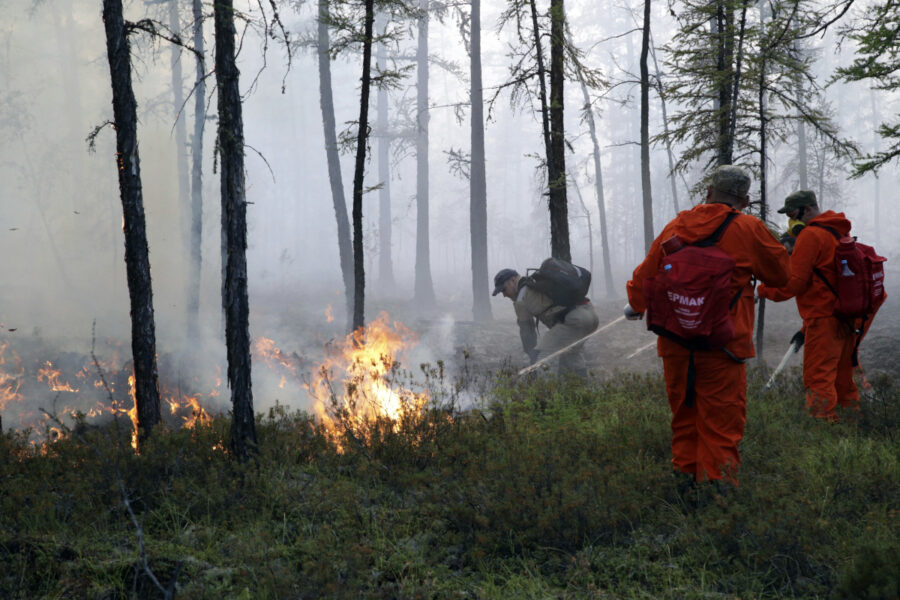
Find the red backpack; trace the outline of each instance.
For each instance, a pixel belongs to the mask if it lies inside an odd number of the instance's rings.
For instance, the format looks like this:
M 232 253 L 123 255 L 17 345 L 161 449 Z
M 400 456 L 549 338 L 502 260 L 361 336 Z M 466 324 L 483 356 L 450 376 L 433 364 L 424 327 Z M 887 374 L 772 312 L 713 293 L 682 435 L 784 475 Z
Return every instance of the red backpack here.
M 730 311 L 740 296 L 742 288 L 732 298 L 731 289 L 735 260 L 715 245 L 729 225 L 739 214 L 735 211 L 730 213 L 710 237 L 686 246 L 676 236 L 662 244 L 666 253 L 658 273 L 644 280 L 643 291 L 647 306 L 647 327 L 653 332 L 673 340 L 692 350 L 705 350 L 722 347 L 735 336 Z
M 816 223 L 809 224 L 829 231 L 838 241 L 834 254 L 834 263 L 837 274 L 836 286 L 832 286 L 818 267 L 812 270 L 821 279 L 835 296 L 834 315 L 842 319 L 871 318 L 885 300 L 883 263 L 887 260 L 876 253 L 873 247 L 857 242 L 855 237 L 842 236 L 833 228 Z

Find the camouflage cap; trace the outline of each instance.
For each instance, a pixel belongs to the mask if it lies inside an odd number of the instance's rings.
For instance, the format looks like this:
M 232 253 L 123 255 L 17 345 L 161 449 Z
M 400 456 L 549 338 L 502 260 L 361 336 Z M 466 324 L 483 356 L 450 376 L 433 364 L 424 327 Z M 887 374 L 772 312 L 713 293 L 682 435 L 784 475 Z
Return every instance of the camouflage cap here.
M 794 192 L 786 197 L 784 206 L 776 211 L 783 214 L 795 211 L 804 206 L 813 206 L 817 205 L 816 194 L 810 190 L 800 190 Z
M 733 165 L 718 165 L 712 172 L 710 176 L 709 183 L 715 190 L 740 198 L 744 198 L 748 193 L 750 188 L 751 182 L 750 176 L 742 169 Z

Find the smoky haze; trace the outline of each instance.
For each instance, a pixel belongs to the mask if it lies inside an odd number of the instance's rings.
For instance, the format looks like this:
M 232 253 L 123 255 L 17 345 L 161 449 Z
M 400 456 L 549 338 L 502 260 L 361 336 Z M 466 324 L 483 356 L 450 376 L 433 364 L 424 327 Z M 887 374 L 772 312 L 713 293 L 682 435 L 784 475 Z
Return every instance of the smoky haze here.
M 113 129 L 106 125 L 96 135 L 94 152 L 88 152 L 87 135 L 112 119 L 109 73 L 99 1 L 81 0 L 0 2 L 0 172 L 1 334 L 12 348 L 33 344 L 88 355 L 92 339 L 129 341 L 130 325 Z M 346 320 L 334 215 L 325 156 L 315 52 L 295 45 L 289 67 L 284 47 L 271 40 L 264 58 L 261 30 L 249 27 L 239 57 L 244 103 L 251 337 L 268 337 L 285 350 L 309 355 L 324 342 L 344 335 Z M 416 240 L 415 147 L 394 140 L 391 150 L 392 259 L 395 285 L 379 284 L 378 191 L 369 191 L 364 198 L 368 320 L 384 310 L 422 324 L 420 349 L 411 362 L 436 360 L 455 350 L 454 322 L 472 320 L 468 182 L 452 169 L 447 152 L 469 150 L 468 59 L 454 15 L 431 21 L 430 132 L 431 269 L 439 306 L 423 314 L 412 303 Z M 581 115 L 581 91 L 576 82 L 566 81 L 570 229 L 573 263 L 594 268 L 593 298 L 624 304 L 624 283 L 643 255 L 637 74 L 641 34 L 626 4 L 598 11 L 596 2 L 572 0 L 566 4 L 574 42 L 585 51 L 584 63 L 601 69 L 614 86 L 594 105 L 601 147 L 614 289 L 604 290 L 591 141 Z M 207 121 L 204 148 L 202 310 L 205 339 L 185 340 L 189 251 L 178 185 L 169 44 L 135 33 L 132 37 L 132 64 L 139 119 L 138 135 L 160 357 L 188 349 L 223 364 L 220 286 L 219 174 L 214 171 L 215 120 Z M 489 273 L 508 266 L 523 271 L 550 255 L 549 224 L 540 159 L 543 152 L 539 113 L 531 103 L 511 104 L 509 94 L 501 91 L 490 106 L 486 132 Z M 810 179 L 825 208 L 846 211 L 856 233 L 889 257 L 889 279 L 897 280 L 900 246 L 890 225 L 900 220 L 897 164 L 887 165 L 879 175 L 848 181 L 846 164 L 838 168 L 824 164 Z M 897 114 L 898 97 L 860 84 L 837 83 L 825 89 L 842 132 L 867 152 L 877 147 L 871 120 Z M 511 31 L 496 29 L 502 3 L 488 3 L 482 8 L 485 99 L 490 100 L 508 77 Z M 360 59 L 350 54 L 331 62 L 337 129 L 351 128 L 358 114 Z M 771 164 L 769 198 L 773 207 L 799 186 L 793 142 L 775 143 Z M 665 149 L 660 143 L 651 150 L 655 234 L 674 214 Z M 851 60 L 853 45 L 845 44 L 839 54 L 831 32 L 810 42 L 820 81 Z M 391 125 L 402 129 L 415 109 L 415 71 L 389 93 Z M 284 7 L 280 13 L 293 40 L 314 34 L 313 6 Z M 289 395 L 278 388 L 279 375 L 266 374 L 254 352 L 255 396 L 261 406 Z M 700 165 L 676 179 L 681 209 L 703 200 L 686 189 L 701 181 Z M 652 16 L 657 49 L 670 42 L 675 23 L 662 5 Z M 160 7 L 133 0 L 126 5 L 126 19 L 165 18 Z M 413 35 L 389 50 L 395 65 L 409 65 L 417 42 Z M 364 182 L 370 188 L 380 184 L 373 137 Z M 492 298 L 494 317 L 514 327 L 508 300 Z M 193 86 L 195 63 L 189 52 L 180 53 L 186 92 Z M 352 179 L 352 152 L 341 156 L 344 189 L 349 202 Z M 651 135 L 663 130 L 658 96 L 651 92 Z M 498 352 L 520 358 L 514 337 Z M 212 21 L 205 22 L 207 51 L 213 48 Z M 191 131 L 193 99 L 183 107 Z M 787 223 L 777 214 L 771 224 L 782 231 Z M 187 32 L 189 13 L 185 6 L 181 20 Z M 590 256 L 588 221 L 592 224 L 593 252 Z M 207 100 L 213 118 L 216 104 L 213 96 Z M 254 2 L 243 7 L 258 16 Z M 750 196 L 760 196 L 756 182 Z

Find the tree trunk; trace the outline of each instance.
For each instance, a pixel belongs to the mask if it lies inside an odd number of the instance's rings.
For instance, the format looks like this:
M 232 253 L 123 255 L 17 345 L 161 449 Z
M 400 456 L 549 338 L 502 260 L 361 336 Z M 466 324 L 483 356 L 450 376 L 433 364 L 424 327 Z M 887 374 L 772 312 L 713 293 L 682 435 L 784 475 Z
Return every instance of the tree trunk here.
M 717 165 L 732 164 L 732 146 L 730 138 L 731 126 L 731 106 L 734 81 L 733 60 L 733 11 L 727 0 L 716 0 L 716 10 L 714 34 L 713 36 L 716 44 L 716 62 L 718 74 L 717 107 L 718 118 Z
M 644 250 L 647 254 L 654 239 L 653 224 L 653 212 L 650 170 L 649 124 L 649 87 L 650 89 L 648 62 L 650 31 L 651 5 L 650 0 L 644 0 L 643 28 L 640 60 L 641 94 L 640 123 L 641 169 L 642 195 L 643 203 Z
M 471 263 L 473 304 L 473 317 L 475 321 L 487 321 L 492 319 L 492 312 L 490 302 L 490 283 L 488 270 L 487 218 L 486 175 L 481 57 L 480 0 L 472 0 L 470 26 L 471 130 L 470 208 Z
M 368 113 L 371 77 L 371 62 L 374 15 L 374 0 L 365 0 L 365 13 L 363 47 L 363 58 L 361 82 L 360 108 L 353 187 L 353 203 L 352 212 L 353 230 L 354 290 L 353 330 L 362 329 L 365 325 L 364 308 L 365 274 L 363 236 L 363 216 L 362 207 L 368 127 Z
M 139 441 L 147 436 L 160 419 L 154 314 L 152 296 L 152 288 L 138 149 L 136 103 L 132 87 L 129 45 L 124 23 L 121 0 L 103 0 L 103 11 L 112 88 L 114 119 L 116 132 L 117 166 L 121 201 L 123 208 L 126 270 L 131 310 L 132 340 L 138 432 Z
M 178 195 L 178 205 L 180 209 L 180 215 L 182 238 L 185 248 L 189 248 L 190 240 L 191 205 L 190 182 L 187 147 L 186 118 L 184 112 L 184 100 L 182 67 L 181 60 L 181 47 L 173 44 L 171 50 L 170 64 L 171 70 L 171 83 L 173 91 L 173 111 L 175 118 L 175 134 L 176 150 L 175 154 L 177 171 Z M 178 0 L 169 0 L 168 4 L 169 12 L 169 27 L 172 32 L 176 33 L 180 32 L 180 22 L 178 10 Z M 188 281 L 186 287 L 190 288 L 192 282 Z
M 767 49 L 763 49 L 759 69 L 758 92 L 758 103 L 760 131 L 760 160 L 759 164 L 760 178 L 760 202 L 759 207 L 760 219 L 765 223 L 767 219 L 767 120 L 765 88 L 766 83 Z M 765 298 L 760 298 L 758 305 L 756 340 L 756 350 L 759 363 L 764 364 L 764 350 Z M 761 27 L 765 30 L 765 18 L 764 5 L 760 3 L 760 17 Z
M 873 212 L 874 226 L 874 240 L 876 244 L 880 244 L 881 238 L 880 190 L 881 192 L 880 179 L 877 170 L 873 170 L 874 184 Z M 878 134 L 878 124 L 881 122 L 879 108 L 875 98 L 874 89 L 870 88 L 870 98 L 872 113 L 872 119 L 873 125 L 872 130 L 873 136 L 872 145 L 872 154 L 875 155 L 880 151 L 880 138 Z M 820 180 L 824 180 L 824 175 L 821 175 Z
M 416 194 L 417 217 L 415 271 L 415 298 L 418 305 L 426 309 L 434 306 L 435 299 L 430 262 L 429 211 L 429 165 L 428 161 L 429 143 L 429 67 L 428 62 L 429 0 L 419 0 L 419 8 L 422 13 L 418 21 L 417 72 L 417 123 L 416 156 L 417 167 Z
M 551 238 L 551 255 L 571 262 L 570 240 L 568 218 L 565 154 L 564 113 L 564 65 L 565 43 L 565 19 L 564 0 L 551 0 L 550 8 L 551 30 L 550 103 L 550 133 L 551 153 L 548 157 L 549 203 Z
M 206 116 L 206 93 L 202 1 L 192 0 L 192 11 L 194 23 L 193 42 L 197 55 L 194 97 L 194 130 L 191 144 L 192 156 L 190 248 L 188 306 L 188 339 L 196 343 L 200 337 L 199 318 L 200 294 L 202 271 L 202 186 L 203 139 Z
M 329 22 L 330 18 L 328 4 L 329 0 L 318 0 L 317 46 L 319 78 L 320 106 L 322 114 L 329 179 L 337 228 L 337 237 L 341 269 L 344 286 L 348 323 L 353 328 L 354 284 L 353 249 L 351 243 L 350 227 L 343 187 L 338 149 L 331 79 L 329 47 L 330 49 Z
M 746 0 L 742 3 L 740 26 L 738 36 L 738 47 L 733 74 L 733 87 L 731 97 L 731 102 L 729 119 L 728 146 L 728 155 L 733 158 L 733 153 L 736 133 L 737 121 L 737 109 L 738 109 L 743 51 L 743 43 L 745 34 L 746 16 L 748 1 Z M 729 41 L 731 38 L 731 33 L 729 33 Z
M 215 59 L 218 94 L 218 128 L 222 206 L 222 222 L 226 246 L 226 259 L 223 304 L 224 310 L 229 383 L 231 390 L 233 416 L 231 432 L 231 450 L 240 459 L 245 461 L 256 449 L 257 443 L 252 396 L 246 249 L 247 243 L 246 201 L 244 175 L 244 155 L 242 109 L 239 85 L 239 73 L 235 60 L 235 41 L 234 10 L 232 0 L 218 0 L 214 5 L 216 49 Z
M 377 90 L 377 127 L 379 134 L 377 144 L 379 176 L 380 185 L 379 194 L 379 283 L 382 289 L 386 290 L 393 289 L 395 285 L 392 258 L 392 221 L 391 198 L 390 163 L 389 153 L 390 149 L 389 122 L 388 116 L 389 108 L 389 102 L 387 90 L 382 86 Z M 384 43 L 379 43 L 377 47 L 376 56 L 377 67 L 379 72 L 387 71 L 386 50 Z M 381 31 L 387 27 L 382 18 L 382 24 L 377 28 Z
M 661 113 L 663 124 L 666 149 L 667 154 L 669 171 L 668 178 L 670 183 L 673 200 L 674 214 L 676 215 L 680 212 L 679 201 L 675 176 L 674 160 L 668 126 L 667 110 L 664 89 L 661 78 L 661 73 L 659 68 L 651 34 L 650 39 L 650 53 L 653 59 L 655 71 L 655 79 L 657 91 L 659 95 L 661 104 Z M 685 181 L 685 187 L 689 189 L 686 183 Z
M 549 119 L 549 112 L 546 88 L 545 76 L 546 70 L 544 64 L 542 46 L 536 6 L 535 0 L 529 0 L 532 20 L 537 67 L 537 73 L 539 84 L 539 97 L 541 109 L 542 126 L 542 130 L 545 148 L 546 161 L 548 166 L 548 174 L 551 161 L 552 149 Z
M 570 176 L 571 183 L 575 190 L 581 208 L 587 223 L 588 235 L 589 269 L 593 274 L 594 268 L 594 257 L 593 240 L 592 221 L 590 213 L 585 203 L 576 177 L 573 172 Z
M 607 231 L 607 223 L 601 163 L 600 150 L 592 108 L 586 84 L 581 78 L 581 87 L 585 104 L 585 113 L 587 117 L 590 135 L 593 146 L 593 157 L 595 176 L 595 183 L 597 198 L 600 227 L 601 245 L 603 257 L 604 281 L 606 294 L 608 298 L 614 296 L 614 289 L 611 270 L 611 259 L 609 251 L 609 243 Z

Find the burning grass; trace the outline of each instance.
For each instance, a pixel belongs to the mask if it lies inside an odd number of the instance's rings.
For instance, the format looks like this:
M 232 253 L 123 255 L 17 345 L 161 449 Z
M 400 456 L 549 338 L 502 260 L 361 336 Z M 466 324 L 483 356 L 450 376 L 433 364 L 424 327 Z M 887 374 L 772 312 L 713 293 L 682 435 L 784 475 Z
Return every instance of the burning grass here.
M 463 414 L 428 408 L 408 423 L 381 418 L 353 443 L 336 444 L 331 430 L 315 417 L 276 406 L 257 421 L 260 449 L 256 462 L 242 466 L 224 453 L 230 422 L 223 416 L 151 438 L 139 457 L 127 451 L 127 428 L 85 427 L 40 454 L 19 435 L 5 433 L 0 444 L 0 597 L 159 597 L 138 562 L 137 533 L 123 506 L 123 489 L 141 525 L 148 567 L 164 585 L 175 577 L 177 596 L 195 598 L 249 597 L 272 598 L 544 598 L 633 597 L 637 598 L 896 597 L 900 483 L 897 390 L 892 381 L 873 379 L 874 395 L 857 421 L 834 424 L 814 422 L 804 412 L 800 387 L 789 379 L 777 389 L 762 393 L 760 377 L 751 379 L 741 488 L 724 498 L 710 491 L 686 505 L 668 471 L 669 426 L 662 379 L 622 375 L 607 382 L 584 385 L 577 381 L 497 379 L 487 397 L 488 411 Z

